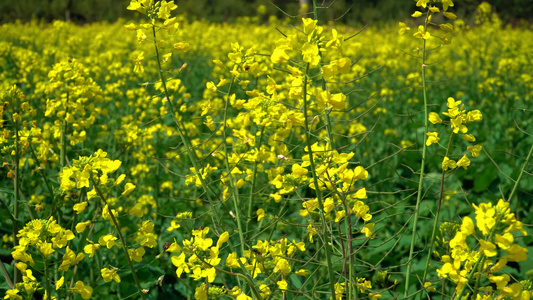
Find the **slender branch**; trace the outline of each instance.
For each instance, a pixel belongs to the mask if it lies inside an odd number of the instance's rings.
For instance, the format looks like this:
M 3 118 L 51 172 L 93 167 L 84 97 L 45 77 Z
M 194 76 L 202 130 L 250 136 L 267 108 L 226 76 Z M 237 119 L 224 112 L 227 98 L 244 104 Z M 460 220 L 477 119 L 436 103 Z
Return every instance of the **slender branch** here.
M 92 176 L 90 176 L 91 181 L 96 191 L 102 200 L 106 205 L 108 209 L 109 214 L 113 224 L 117 230 L 117 232 L 121 241 L 122 247 L 125 254 L 128 265 L 131 271 L 136 285 L 139 293 L 142 299 L 144 300 L 146 299 L 139 281 L 134 267 L 128 252 L 126 240 L 124 238 L 122 234 L 120 226 L 117 221 L 112 211 L 112 210 L 103 194 Z
M 422 86 L 424 105 L 424 133 L 422 155 L 418 188 L 417 197 L 414 215 L 412 231 L 412 235 L 407 265 L 405 287 L 404 294 L 404 298 L 407 298 L 409 290 L 411 267 L 416 239 L 419 214 L 420 210 L 420 204 L 422 200 L 425 167 L 427 147 L 425 142 L 424 142 L 427 137 L 428 127 L 428 113 L 427 92 L 425 68 L 426 68 L 426 39 L 423 39 L 422 52 Z M 428 9 L 424 26 L 424 34 L 427 30 L 428 22 L 430 14 Z
M 314 160 L 309 124 L 308 123 L 308 108 L 307 91 L 308 77 L 310 65 L 307 62 L 304 76 L 303 89 L 302 93 L 303 95 L 304 119 L 305 129 L 305 137 L 312 175 L 318 202 L 320 212 L 320 216 L 323 229 L 324 243 L 324 252 L 325 252 L 328 270 L 329 284 L 333 299 L 335 296 L 335 284 L 336 280 L 334 278 L 331 257 L 331 250 L 330 239 L 324 215 L 324 211 L 322 195 L 318 182 Z

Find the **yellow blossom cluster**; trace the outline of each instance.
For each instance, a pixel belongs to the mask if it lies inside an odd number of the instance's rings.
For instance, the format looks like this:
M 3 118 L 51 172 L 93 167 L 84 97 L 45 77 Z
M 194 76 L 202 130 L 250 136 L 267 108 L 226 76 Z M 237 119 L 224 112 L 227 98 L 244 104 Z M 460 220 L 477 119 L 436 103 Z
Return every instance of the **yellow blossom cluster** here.
M 513 282 L 508 274 L 501 271 L 506 267 L 508 262 L 526 261 L 528 250 L 518 244 L 513 233 L 519 232 L 526 235 L 522 222 L 517 220 L 514 213 L 511 213 L 508 202 L 500 199 L 496 205 L 489 202 L 473 206 L 476 215 L 475 222 L 468 216 L 463 217 L 461 225 L 457 230 L 455 236 L 449 241 L 450 255 L 444 255 L 440 258 L 443 264 L 441 268 L 437 270 L 438 276 L 442 278 L 448 278 L 456 284 L 456 292 L 461 293 L 468 283 L 477 281 L 476 290 L 472 293 L 478 297 L 482 295 L 489 296 L 493 298 L 508 297 L 512 299 L 529 299 L 532 293 L 518 282 Z M 490 284 L 495 284 L 496 289 Z
M 429 113 L 428 119 L 433 124 L 449 124 L 451 129 L 450 140 L 454 134 L 463 133 L 462 137 L 465 141 L 472 142 L 476 141 L 475 135 L 467 134 L 468 130 L 467 124 L 474 122 L 480 122 L 483 118 L 483 116 L 479 110 L 466 111 L 464 108 L 464 104 L 461 104 L 462 101 L 449 97 L 447 100 L 447 112 L 442 112 L 443 115 L 448 117 L 449 121 L 444 122 L 439 116 L 439 114 L 434 112 Z M 457 161 L 450 159 L 447 154 L 442 161 L 442 169 L 445 171 L 459 167 L 463 167 L 465 170 L 470 164 L 470 160 L 465 154 Z M 439 142 L 438 132 L 428 132 L 427 135 L 426 145 L 428 146 Z M 472 157 L 478 157 L 483 146 L 479 145 L 469 146 L 465 149 L 471 153 Z

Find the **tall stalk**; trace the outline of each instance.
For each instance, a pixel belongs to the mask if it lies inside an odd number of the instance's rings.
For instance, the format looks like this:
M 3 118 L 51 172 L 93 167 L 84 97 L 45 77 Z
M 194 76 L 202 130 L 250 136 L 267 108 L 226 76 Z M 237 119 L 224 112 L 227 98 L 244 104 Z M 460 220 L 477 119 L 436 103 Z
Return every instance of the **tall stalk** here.
M 423 98 L 424 112 L 424 130 L 422 154 L 418 187 L 417 197 L 413 221 L 412 231 L 412 235 L 407 265 L 405 287 L 404 294 L 404 298 L 407 298 L 409 289 L 410 279 L 411 267 L 416 239 L 420 205 L 422 198 L 426 156 L 427 148 L 426 143 L 424 142 L 427 136 L 428 128 L 428 116 L 427 93 L 425 70 L 427 66 L 426 63 L 426 40 L 422 38 L 422 62 L 421 66 Z M 427 12 L 424 24 L 424 34 L 427 30 L 428 19 L 430 14 Z
M 238 232 L 240 240 L 240 249 L 243 254 L 245 250 L 245 242 L 243 234 L 243 229 L 241 223 L 238 190 L 237 186 L 234 184 L 233 177 L 231 174 L 232 170 L 229 165 L 228 156 L 229 155 L 227 143 L 227 134 L 226 130 L 227 124 L 227 114 L 230 100 L 229 100 L 232 88 L 236 78 L 233 74 L 226 97 L 224 113 L 223 126 L 223 135 L 224 161 L 228 172 L 228 176 L 230 187 L 233 191 L 231 192 L 231 196 L 234 207 L 235 213 L 235 218 L 237 222 Z
M 445 170 L 443 168 L 442 172 L 440 189 L 438 202 L 437 209 L 434 220 L 432 232 L 429 249 L 427 256 L 425 267 L 422 279 L 422 283 L 426 283 L 427 274 L 429 269 L 430 259 L 433 252 L 435 241 L 436 233 L 438 225 L 440 213 L 442 202 L 444 195 Z M 448 145 L 446 151 L 445 157 L 447 157 L 449 152 L 454 134 L 452 130 L 449 138 Z M 423 290 L 427 293 L 427 289 Z
M 305 129 L 305 136 L 309 158 L 311 170 L 319 207 L 322 226 L 322 230 L 324 245 L 324 250 L 327 263 L 329 282 L 330 288 L 333 298 L 335 298 L 335 281 L 331 259 L 331 250 L 330 239 L 326 221 L 324 215 L 324 211 L 322 195 L 318 182 L 318 177 L 316 173 L 312 148 L 312 144 L 309 125 L 308 122 L 308 109 L 307 88 L 310 64 L 307 62 L 304 76 L 303 89 L 302 93 L 303 95 L 304 119 Z
M 221 224 L 219 216 L 216 209 L 214 209 L 214 205 L 212 192 L 202 176 L 201 171 L 199 160 L 195 153 L 191 143 L 190 139 L 177 118 L 176 119 L 175 110 L 171 100 L 171 96 L 167 89 L 166 82 L 161 64 L 158 46 L 157 45 L 156 26 L 152 24 L 153 42 L 154 46 L 156 55 L 156 59 L 158 67 L 158 71 L 164 92 L 165 96 L 167 100 L 168 108 L 172 119 L 175 124 L 181 139 L 185 146 L 186 151 L 193 166 L 196 174 L 195 174 L 199 179 L 204 190 L 209 203 L 212 208 L 211 212 L 212 212 L 214 216 L 217 221 L 217 223 Z
M 17 235 L 18 231 L 19 213 L 19 197 L 20 173 L 19 167 L 20 163 L 20 153 L 18 125 L 17 121 L 13 118 L 14 127 L 15 133 L 15 154 L 14 177 L 14 199 L 13 218 L 14 218 L 12 227 L 13 231 L 13 245 L 14 247 L 18 245 L 18 239 Z M 13 280 L 15 285 L 21 280 L 21 275 L 15 266 L 13 274 L 14 275 Z
M 519 174 L 518 178 L 517 178 L 509 196 L 508 197 L 507 201 L 509 202 L 513 201 L 513 199 L 516 193 L 516 191 L 524 173 L 525 173 L 525 170 L 529 163 L 531 159 L 533 151 L 533 143 L 530 148 L 529 152 Z M 513 202 L 513 210 L 517 212 L 519 207 L 520 202 L 518 200 Z
M 113 224 L 117 230 L 122 247 L 126 257 L 127 262 L 135 282 L 137 288 L 141 298 L 144 300 L 146 299 L 139 281 L 134 267 L 131 260 L 127 247 L 127 243 L 122 234 L 120 226 L 117 221 L 112 211 L 112 210 L 103 194 L 92 177 L 90 178 L 96 191 L 102 200 L 106 205 L 111 219 Z

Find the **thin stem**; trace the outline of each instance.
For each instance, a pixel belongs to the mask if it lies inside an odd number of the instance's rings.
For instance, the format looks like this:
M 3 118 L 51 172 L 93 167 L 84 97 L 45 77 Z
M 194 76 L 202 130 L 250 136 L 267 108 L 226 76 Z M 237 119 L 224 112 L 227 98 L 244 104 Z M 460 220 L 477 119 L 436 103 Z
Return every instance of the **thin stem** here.
M 532 144 L 525 162 L 523 163 L 522 168 L 518 177 L 507 200 L 509 202 L 511 202 L 514 197 L 516 193 L 516 191 L 524 173 L 525 173 L 526 166 L 528 165 L 533 153 L 533 144 Z M 519 201 L 515 201 L 513 206 L 515 212 L 518 212 L 519 203 L 521 203 Z
M 475 272 L 476 273 L 480 276 L 482 275 L 478 272 L 478 267 L 481 262 L 481 267 L 483 267 L 484 262 L 486 258 L 486 254 L 482 254 L 480 255 L 479 255 L 478 259 L 472 268 L 467 279 L 467 283 L 471 280 Z M 505 214 L 501 213 L 503 214 L 498 215 L 496 219 L 495 225 L 492 227 L 488 237 L 487 237 L 486 241 L 492 242 L 494 238 L 495 232 L 496 234 L 496 229 L 501 222 L 502 218 Z M 462 299 L 463 294 L 466 290 L 466 285 L 468 284 L 465 284 L 462 289 L 458 296 L 454 299 Z M 472 296 L 475 297 L 476 293 L 473 293 Z
M 483 257 L 478 267 L 477 274 L 476 283 L 475 281 L 474 291 L 472 292 L 472 296 L 477 295 L 479 289 L 482 271 L 486 258 L 486 257 L 484 254 Z M 476 297 L 478 296 L 474 296 Z
M 156 62 L 157 60 L 159 74 L 168 105 L 168 108 L 173 121 L 175 124 L 181 139 L 184 144 L 190 160 L 194 168 L 196 175 L 199 179 L 208 199 L 209 203 L 211 207 L 211 211 L 217 221 L 220 221 L 220 217 L 219 217 L 214 205 L 213 199 L 211 194 L 212 192 L 202 176 L 198 158 L 191 144 L 190 139 L 187 134 L 182 128 L 182 126 L 177 119 L 175 114 L 175 110 L 171 100 L 170 94 L 167 89 L 166 82 L 160 60 L 159 49 L 158 51 L 155 24 L 152 27 L 153 36 L 153 40 L 156 56 Z M 220 224 L 222 222 L 217 222 Z
M 142 299 L 146 299 L 143 292 L 134 267 L 133 265 L 126 246 L 127 244 L 122 234 L 120 226 L 117 221 L 106 199 L 97 185 L 95 181 L 91 176 L 90 178 L 92 182 L 95 189 L 100 197 L 106 205 L 108 209 L 109 214 L 113 224 L 117 230 L 117 232 L 121 241 L 122 247 L 125 254 L 128 265 L 131 271 L 136 285 L 139 293 Z
M 16 288 L 11 279 L 6 269 L 5 268 L 4 264 L 0 259 L 0 267 L 2 271 L 2 273 L 7 283 L 11 289 L 15 289 Z
M 19 138 L 18 125 L 17 120 L 13 119 L 15 134 L 15 155 L 14 178 L 14 202 L 13 217 L 15 220 L 12 227 L 13 229 L 13 246 L 18 246 L 18 239 L 17 235 L 18 231 L 19 211 L 19 196 L 20 172 L 19 168 L 20 162 L 20 155 Z M 17 267 L 13 268 L 14 272 L 14 277 L 13 277 L 15 286 L 20 280 L 21 276 Z M 14 263 L 18 262 L 15 259 Z
M 230 187 L 233 191 L 231 195 L 236 216 L 235 217 L 237 222 L 238 232 L 240 240 L 240 249 L 243 254 L 245 250 L 245 241 L 244 237 L 241 223 L 238 190 L 237 186 L 233 182 L 232 170 L 230 167 L 228 158 L 229 154 L 227 142 L 227 135 L 226 131 L 227 127 L 227 114 L 230 100 L 229 100 L 232 88 L 237 76 L 233 75 L 226 97 L 224 113 L 223 126 L 223 132 L 222 130 L 223 137 L 224 159 L 228 176 Z
M 424 132 L 421 164 L 420 171 L 416 204 L 415 208 L 412 231 L 412 235 L 407 265 L 405 287 L 404 294 L 404 298 L 407 298 L 409 289 L 410 279 L 411 267 L 416 239 L 420 205 L 422 198 L 426 156 L 427 148 L 426 143 L 424 142 L 427 137 L 428 127 L 428 116 L 427 93 L 426 79 L 425 75 L 426 61 L 426 40 L 423 38 L 422 53 L 422 86 L 424 105 Z M 428 19 L 430 14 L 428 12 L 424 27 L 424 34 L 427 29 Z
M 251 280 L 246 276 L 239 273 L 235 273 L 223 270 L 216 266 L 209 263 L 200 256 L 195 256 L 201 261 L 208 266 L 213 268 L 217 271 L 223 273 L 233 276 L 238 277 L 242 277 L 247 282 L 257 299 L 263 299 L 257 290 L 255 286 Z
M 45 281 L 45 288 L 47 296 L 47 299 L 45 297 L 45 300 L 49 299 L 52 299 L 51 292 L 51 286 L 49 273 L 49 269 L 48 262 L 47 258 L 44 258 L 44 263 Z
M 253 174 L 248 202 L 248 221 L 246 224 L 246 232 L 248 232 L 249 224 L 251 222 L 252 218 L 252 206 L 255 188 L 257 175 L 257 167 L 258 163 L 257 158 L 254 162 L 253 170 Z M 260 151 L 263 136 L 265 127 L 264 125 L 261 129 L 260 138 L 259 136 L 259 141 L 256 145 L 257 151 Z
M 49 182 L 47 176 L 46 176 L 43 168 L 38 168 L 49 193 L 50 193 L 51 198 L 52 196 L 53 203 L 56 203 L 52 188 L 51 187 Z M 29 141 L 29 147 L 32 155 L 34 159 L 39 166 L 40 162 L 37 157 L 32 145 L 31 141 Z
M 307 91 L 308 77 L 310 65 L 307 62 L 304 76 L 303 89 L 302 93 L 303 95 L 304 119 L 305 129 L 305 136 L 312 175 L 318 202 L 323 230 L 324 242 L 324 246 L 327 263 L 330 289 L 334 299 L 335 297 L 335 284 L 336 280 L 334 278 L 333 269 L 331 259 L 331 250 L 330 239 L 324 214 L 324 209 L 322 201 L 322 193 L 319 186 L 314 162 L 310 132 L 308 121 L 308 108 Z
M 64 166 L 65 168 L 66 154 L 66 133 L 67 121 L 63 120 L 62 124 L 60 142 L 60 166 L 62 170 Z M 66 108 L 64 109 L 68 110 L 68 106 L 67 105 L 69 101 L 69 93 L 67 92 Z
M 427 256 L 426 263 L 422 279 L 422 283 L 425 283 L 429 267 L 431 255 L 432 255 L 435 242 L 436 233 L 438 225 L 441 206 L 444 194 L 445 171 L 443 168 L 442 172 L 440 190 L 438 204 L 433 226 L 431 238 L 429 251 Z M 452 130 L 449 138 L 448 145 L 446 151 L 445 157 L 447 157 L 449 152 L 454 134 Z M 427 289 L 423 289 L 427 293 Z
M 306 138 L 313 177 L 319 205 L 321 218 L 324 228 L 324 235 L 326 254 L 330 284 L 330 288 L 332 292 L 332 298 L 336 297 L 333 277 L 333 273 L 330 254 L 331 250 L 330 248 L 327 228 L 323 212 L 323 207 L 321 193 L 318 186 L 318 180 L 315 171 L 313 156 L 312 157 L 311 143 L 309 133 L 310 131 L 307 120 L 308 116 L 307 112 L 306 95 L 307 78 L 309 69 L 309 64 L 307 64 L 306 68 L 304 88 L 303 90 L 304 98 L 304 109 L 306 132 Z M 349 289 L 347 285 L 351 282 L 351 277 L 353 273 L 353 264 L 351 234 L 351 225 L 346 224 L 348 238 L 347 243 L 348 243 L 349 263 L 349 271 L 348 273 L 349 279 L 345 278 L 345 288 L 348 289 L 347 294 L 351 300 L 351 284 Z M 330 110 L 326 107 L 324 111 L 328 141 L 331 150 L 335 149 L 332 133 L 332 124 L 329 116 Z M 319 18 L 318 13 L 318 8 L 316 0 L 313 0 L 313 13 L 314 19 L 318 21 Z M 326 82 L 321 74 L 321 82 L 323 90 L 327 90 Z M 348 214 L 347 219 L 350 223 L 349 213 L 350 214 L 349 206 L 346 212 Z M 319 54 L 322 60 L 322 54 L 320 51 Z M 342 236 L 341 238 L 341 244 L 342 242 Z

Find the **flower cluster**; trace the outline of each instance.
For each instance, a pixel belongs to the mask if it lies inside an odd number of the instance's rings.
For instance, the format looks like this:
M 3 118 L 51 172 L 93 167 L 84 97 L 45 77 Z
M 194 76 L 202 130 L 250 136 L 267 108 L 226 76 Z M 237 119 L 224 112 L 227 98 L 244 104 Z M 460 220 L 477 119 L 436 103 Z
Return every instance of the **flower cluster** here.
M 85 141 L 87 136 L 86 130 L 90 128 L 94 123 L 97 116 L 102 114 L 102 109 L 95 104 L 103 102 L 102 93 L 101 89 L 89 75 L 89 71 L 85 66 L 75 59 L 68 59 L 68 60 L 54 65 L 53 69 L 48 73 L 49 81 L 45 89 L 46 95 L 51 96 L 46 102 L 46 107 L 45 116 L 54 118 L 54 136 L 59 137 L 67 124 L 75 130 L 70 131 L 67 138 L 71 146 L 76 145 Z
M 20 261 L 15 265 L 23 275 L 23 281 L 17 284 L 17 288 L 7 291 L 5 299 L 23 299 L 18 293 L 24 290 L 28 297 L 32 297 L 35 292 L 42 287 L 27 264 L 35 268 L 41 268 L 44 264 L 45 274 L 48 274 L 48 266 L 52 255 L 65 248 L 58 270 L 66 271 L 72 266 L 76 265 L 86 257 L 83 253 L 76 253 L 69 248 L 68 243 L 75 238 L 74 233 L 70 230 L 63 228 L 52 217 L 47 220 L 37 219 L 28 222 L 18 233 L 19 245 L 15 246 L 12 255 L 15 260 Z M 92 292 L 92 288 L 81 288 L 84 282 L 79 281 L 80 283 L 71 291 L 82 294 L 84 299 L 90 299 Z M 56 283 L 57 290 L 61 287 L 64 281 L 64 277 Z
M 435 24 L 431 19 L 441 13 L 443 17 L 454 21 L 458 17 L 453 13 L 447 10 L 455 5 L 452 0 L 434 1 L 436 0 L 416 0 L 416 6 L 425 10 L 424 12 L 416 11 L 411 15 L 414 18 L 425 17 L 424 25 L 419 25 L 413 36 L 419 39 L 429 40 L 432 37 L 437 37 L 443 43 L 448 45 L 451 41 L 450 33 L 454 31 L 454 27 L 452 23 Z M 405 23 L 401 22 L 399 24 L 400 28 L 399 32 L 402 34 L 411 29 Z M 433 25 L 441 30 L 433 34 L 429 32 L 429 28 L 428 25 Z M 442 11 L 437 5 L 437 3 L 441 3 L 442 7 Z
M 90 156 L 80 156 L 77 160 L 73 160 L 72 166 L 64 167 L 60 175 L 61 184 L 60 187 L 63 192 L 67 192 L 78 191 L 83 188 L 89 189 L 87 196 L 87 201 L 98 196 L 97 188 L 100 186 L 107 191 L 110 188 L 106 186 L 117 186 L 123 182 L 126 176 L 125 174 L 122 174 L 112 181 L 109 179 L 109 175 L 115 172 L 123 163 L 119 160 L 111 160 L 103 150 L 100 149 Z M 135 185 L 127 182 L 121 195 L 125 196 L 135 189 Z M 85 210 L 87 206 L 87 202 L 76 204 L 74 208 L 78 214 Z M 97 186 L 94 185 L 96 182 Z
M 500 199 L 496 205 L 489 203 L 473 204 L 476 213 L 475 222 L 468 216 L 463 217 L 461 225 L 456 231 L 454 237 L 447 242 L 452 253 L 446 255 L 442 255 L 441 260 L 443 264 L 441 268 L 437 270 L 438 276 L 442 278 L 448 278 L 456 284 L 456 290 L 459 294 L 471 280 L 477 281 L 479 286 L 474 292 L 475 298 L 484 295 L 492 298 L 507 297 L 514 299 L 527 299 L 531 297 L 531 291 L 527 290 L 518 282 L 513 282 L 509 274 L 500 272 L 506 267 L 508 262 L 526 261 L 528 250 L 518 244 L 513 233 L 519 232 L 527 235 L 522 223 L 516 219 L 515 214 L 510 212 L 509 203 Z M 491 284 L 495 284 L 495 290 Z
M 466 111 L 460 100 L 449 97 L 447 100 L 447 112 L 441 113 L 445 116 L 449 118 L 449 121 L 443 121 L 437 113 L 431 112 L 428 117 L 430 122 L 434 124 L 449 124 L 452 132 L 449 139 L 451 139 L 454 134 L 462 133 L 462 138 L 468 142 L 475 142 L 476 140 L 475 136 L 467 133 L 468 129 L 467 124 L 474 122 L 480 122 L 483 118 L 483 116 L 479 110 Z M 445 171 L 459 167 L 463 167 L 465 170 L 470 164 L 470 160 L 465 154 L 457 161 L 450 159 L 447 154 L 442 161 L 442 169 Z M 439 142 L 438 132 L 428 132 L 427 135 L 426 145 L 428 146 Z M 478 157 L 483 146 L 479 145 L 468 146 L 466 150 L 471 153 L 472 157 Z

